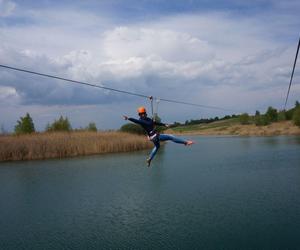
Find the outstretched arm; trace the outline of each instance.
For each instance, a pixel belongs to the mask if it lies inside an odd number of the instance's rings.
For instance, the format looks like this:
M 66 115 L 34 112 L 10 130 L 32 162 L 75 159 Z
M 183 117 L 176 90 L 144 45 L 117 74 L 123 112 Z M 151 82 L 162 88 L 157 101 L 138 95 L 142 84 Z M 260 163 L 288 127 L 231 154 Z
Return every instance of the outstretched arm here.
M 161 123 L 154 121 L 154 124 L 158 126 L 163 126 L 168 128 L 170 125 L 168 124 Z
M 128 120 L 137 124 L 141 125 L 145 125 L 147 122 L 142 120 L 140 120 L 133 118 L 129 118 L 128 116 L 124 115 L 123 116 L 125 120 Z

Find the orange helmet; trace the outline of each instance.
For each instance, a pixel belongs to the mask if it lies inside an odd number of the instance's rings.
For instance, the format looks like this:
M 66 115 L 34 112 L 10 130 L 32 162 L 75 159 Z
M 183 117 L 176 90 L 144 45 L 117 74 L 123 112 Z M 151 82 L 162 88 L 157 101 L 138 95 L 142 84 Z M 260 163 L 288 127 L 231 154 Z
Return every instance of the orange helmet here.
M 146 113 L 146 111 L 145 107 L 141 106 L 143 107 L 139 107 L 137 110 L 139 114 L 144 113 Z

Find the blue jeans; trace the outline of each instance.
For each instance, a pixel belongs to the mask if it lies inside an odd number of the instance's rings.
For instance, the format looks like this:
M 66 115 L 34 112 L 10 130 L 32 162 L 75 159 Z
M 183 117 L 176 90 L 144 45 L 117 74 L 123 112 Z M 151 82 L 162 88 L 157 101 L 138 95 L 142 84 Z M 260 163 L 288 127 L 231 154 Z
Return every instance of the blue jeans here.
M 154 143 L 154 147 L 150 154 L 150 160 L 152 160 L 156 154 L 160 146 L 160 141 L 166 141 L 170 140 L 176 143 L 182 144 L 186 144 L 186 140 L 184 140 L 180 138 L 176 137 L 172 135 L 166 134 L 160 134 L 158 137 L 151 141 Z

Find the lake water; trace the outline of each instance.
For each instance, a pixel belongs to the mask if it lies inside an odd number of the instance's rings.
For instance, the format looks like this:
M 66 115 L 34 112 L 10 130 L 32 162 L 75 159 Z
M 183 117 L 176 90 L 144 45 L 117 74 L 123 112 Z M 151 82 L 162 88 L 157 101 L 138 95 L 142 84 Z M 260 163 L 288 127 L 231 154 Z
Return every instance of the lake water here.
M 190 147 L 169 143 L 163 147 L 155 159 L 151 168 L 147 168 L 145 162 L 148 151 L 58 160 L 0 163 L 0 249 L 164 249 L 300 249 L 300 137 L 194 137 L 196 144 Z

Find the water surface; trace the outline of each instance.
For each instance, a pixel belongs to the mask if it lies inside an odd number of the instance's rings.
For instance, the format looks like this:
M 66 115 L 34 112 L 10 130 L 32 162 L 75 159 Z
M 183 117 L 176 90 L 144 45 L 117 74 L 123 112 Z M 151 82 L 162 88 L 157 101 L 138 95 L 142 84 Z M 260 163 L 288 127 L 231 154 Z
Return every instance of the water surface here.
M 151 168 L 146 168 L 145 161 L 148 151 L 58 160 L 0 163 L 0 249 L 300 249 L 300 137 L 194 137 L 196 144 L 190 147 L 169 143 L 163 147 L 155 159 Z

